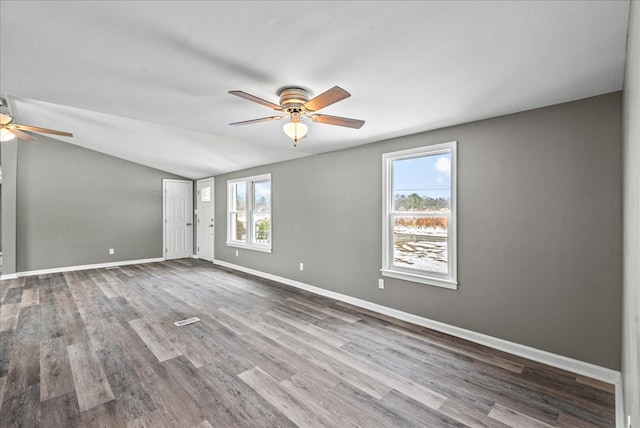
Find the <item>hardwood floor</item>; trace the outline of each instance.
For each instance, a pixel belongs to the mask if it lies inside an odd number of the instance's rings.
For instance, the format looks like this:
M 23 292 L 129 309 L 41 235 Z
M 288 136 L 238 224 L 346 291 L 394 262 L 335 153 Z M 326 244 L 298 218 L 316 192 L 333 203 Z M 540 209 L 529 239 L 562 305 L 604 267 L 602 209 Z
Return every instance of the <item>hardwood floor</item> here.
M 614 427 L 614 386 L 514 356 L 289 287 L 194 260 L 185 260 L 27 277 L 2 282 L 0 289 L 0 426 L 5 427 L 321 427 L 479 427 Z M 201 321 L 178 328 L 173 322 L 197 316 Z

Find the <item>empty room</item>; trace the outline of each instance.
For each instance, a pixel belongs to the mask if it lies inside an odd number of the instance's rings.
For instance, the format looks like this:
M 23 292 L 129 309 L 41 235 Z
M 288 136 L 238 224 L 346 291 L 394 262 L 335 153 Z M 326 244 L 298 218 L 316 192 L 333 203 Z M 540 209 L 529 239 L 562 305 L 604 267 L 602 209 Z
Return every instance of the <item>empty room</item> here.
M 582 1 L 0 1 L 0 427 L 599 427 L 640 428 L 640 1 L 634 0 Z

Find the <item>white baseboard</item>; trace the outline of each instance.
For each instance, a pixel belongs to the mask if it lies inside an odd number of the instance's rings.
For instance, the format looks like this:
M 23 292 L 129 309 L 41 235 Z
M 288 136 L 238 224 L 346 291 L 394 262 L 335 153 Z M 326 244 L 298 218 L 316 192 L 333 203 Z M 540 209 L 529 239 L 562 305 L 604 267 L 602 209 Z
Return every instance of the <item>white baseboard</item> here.
M 340 301 L 393 317 L 400 320 L 425 327 L 479 344 L 568 371 L 618 386 L 621 382 L 621 373 L 617 371 L 527 346 L 447 324 L 381 305 L 279 276 L 259 271 L 219 260 L 214 260 L 214 264 L 226 267 L 275 281 Z
M 129 260 L 125 261 L 111 262 L 95 264 L 65 267 L 28 271 L 20 272 L 12 274 L 7 274 L 0 277 L 3 280 L 36 275 L 48 274 L 65 272 L 82 270 L 104 268 L 146 263 L 159 262 L 165 260 L 162 258 L 151 258 L 149 259 Z

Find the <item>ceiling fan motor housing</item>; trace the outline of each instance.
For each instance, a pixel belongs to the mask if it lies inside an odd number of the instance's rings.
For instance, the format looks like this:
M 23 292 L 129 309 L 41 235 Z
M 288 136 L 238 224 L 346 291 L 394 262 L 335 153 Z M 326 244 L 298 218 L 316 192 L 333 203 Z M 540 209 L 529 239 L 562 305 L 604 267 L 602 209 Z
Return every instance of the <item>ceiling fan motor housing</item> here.
M 290 113 L 297 112 L 304 112 L 304 105 L 308 100 L 308 92 L 304 89 L 296 87 L 282 89 L 279 94 L 280 98 L 280 106 L 286 111 Z

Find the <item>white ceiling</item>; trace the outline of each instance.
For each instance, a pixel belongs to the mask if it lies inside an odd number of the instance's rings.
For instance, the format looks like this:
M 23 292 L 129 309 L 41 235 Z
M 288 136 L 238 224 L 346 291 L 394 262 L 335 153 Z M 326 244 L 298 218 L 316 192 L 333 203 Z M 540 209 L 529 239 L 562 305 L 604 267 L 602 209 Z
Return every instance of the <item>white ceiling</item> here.
M 310 155 L 620 90 L 623 81 L 629 1 L 374 1 L 370 2 L 316 1 L 210 1 L 0 1 L 0 92 L 11 99 L 16 122 L 73 132 L 75 137 L 62 140 L 194 179 L 274 162 Z M 353 96 L 323 109 L 321 113 L 367 120 L 359 130 L 311 122 L 308 136 L 295 147 L 283 133 L 281 120 L 233 128 L 228 123 L 274 115 L 268 108 L 228 94 L 228 90 L 241 90 L 276 103 L 278 89 L 292 85 L 309 89 L 314 96 L 338 84 Z

